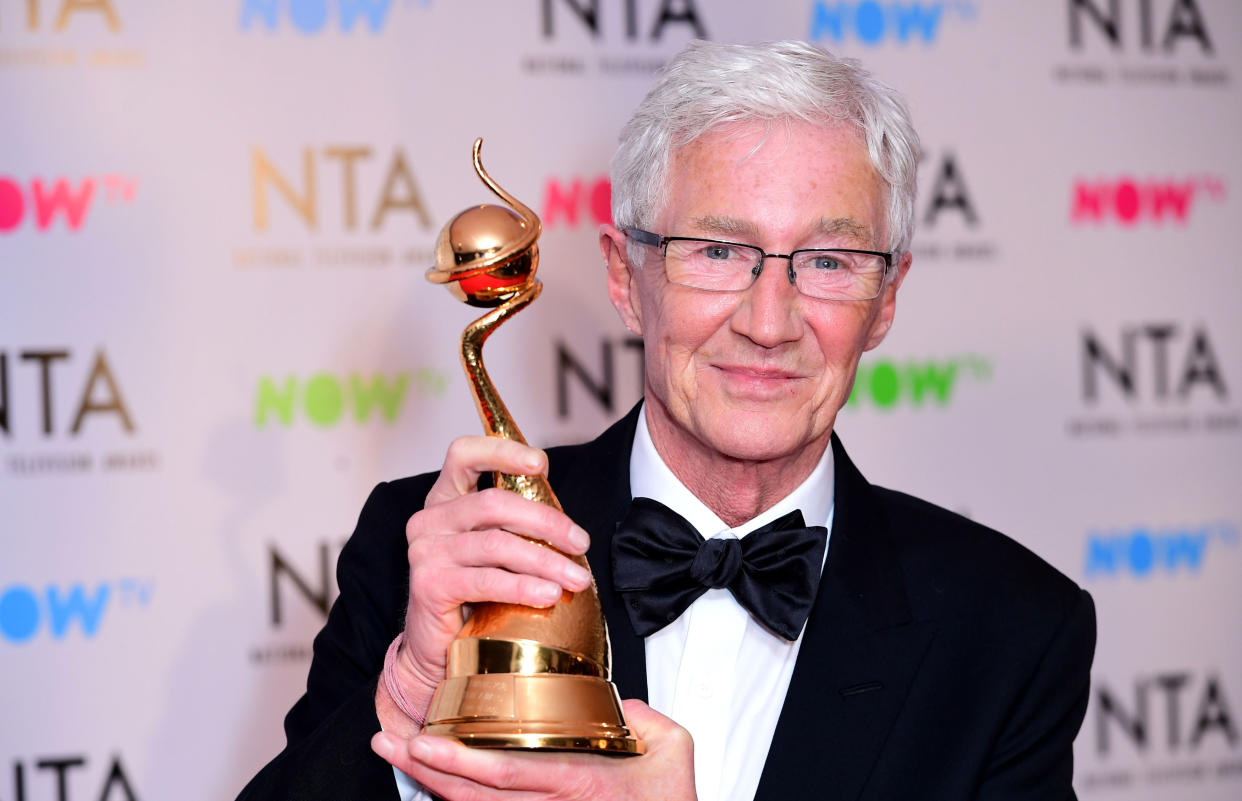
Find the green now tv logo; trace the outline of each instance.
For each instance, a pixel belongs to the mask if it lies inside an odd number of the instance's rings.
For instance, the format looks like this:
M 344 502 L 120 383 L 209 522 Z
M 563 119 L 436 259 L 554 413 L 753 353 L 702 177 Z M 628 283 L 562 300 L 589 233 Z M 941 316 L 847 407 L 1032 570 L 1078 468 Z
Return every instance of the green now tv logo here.
M 423 367 L 410 371 L 366 376 L 356 373 L 342 375 L 321 371 L 304 378 L 293 375 L 279 377 L 264 375 L 259 378 L 254 401 L 254 425 L 259 428 L 277 425 L 288 427 L 303 419 L 319 427 L 332 427 L 348 417 L 360 425 L 378 421 L 390 424 L 398 421 L 411 394 L 422 397 L 435 397 L 444 394 L 448 383 L 447 375 L 438 369 Z
M 992 378 L 992 361 L 977 354 L 963 354 L 939 359 L 915 360 L 874 359 L 859 365 L 856 379 L 846 408 L 859 408 L 865 405 L 883 409 L 906 407 L 945 407 L 951 404 L 958 386 L 963 382 L 982 383 Z

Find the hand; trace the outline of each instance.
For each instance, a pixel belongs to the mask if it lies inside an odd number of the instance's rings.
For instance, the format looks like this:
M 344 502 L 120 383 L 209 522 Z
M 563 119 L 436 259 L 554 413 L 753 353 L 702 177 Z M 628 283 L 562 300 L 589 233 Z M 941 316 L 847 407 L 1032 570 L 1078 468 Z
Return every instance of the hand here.
M 506 439 L 479 436 L 460 438 L 451 444 L 439 476 L 426 498 L 424 509 L 412 516 L 406 526 L 411 579 L 404 638 L 396 659 L 397 677 L 410 706 L 425 712 L 437 685 L 445 676 L 447 649 L 463 624 L 462 605 L 489 601 L 547 607 L 561 599 L 563 590 L 580 591 L 589 587 L 590 574 L 554 548 L 569 554 L 584 554 L 589 544 L 589 535 L 560 511 L 501 489 L 475 490 L 481 473 L 495 471 L 528 475 L 546 472 L 548 459 L 542 451 Z M 421 723 L 402 714 L 381 681 L 376 694 L 377 713 L 386 731 L 411 735 Z M 523 537 L 547 541 L 551 549 Z
M 645 743 L 647 751 L 643 756 L 624 758 L 572 753 L 538 753 L 470 748 L 450 739 L 425 735 L 404 739 L 382 731 L 371 740 L 374 751 L 430 791 L 449 801 L 485 801 L 553 799 L 560 801 L 606 801 L 613 798 L 628 801 L 696 801 L 693 768 L 693 741 L 686 730 L 638 700 L 625 700 L 622 705 L 629 726 Z

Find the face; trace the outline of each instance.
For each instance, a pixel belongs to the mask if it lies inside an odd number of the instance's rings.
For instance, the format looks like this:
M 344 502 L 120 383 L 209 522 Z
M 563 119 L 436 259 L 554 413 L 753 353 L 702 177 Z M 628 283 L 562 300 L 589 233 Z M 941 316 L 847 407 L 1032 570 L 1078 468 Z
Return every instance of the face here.
M 600 241 L 609 265 L 609 295 L 626 325 L 644 338 L 646 393 L 652 434 L 667 459 L 686 449 L 735 460 L 766 461 L 795 457 L 811 449 L 817 458 L 826 444 L 838 411 L 847 400 L 861 353 L 879 344 L 892 322 L 897 286 L 910 258 L 897 265 L 898 277 L 879 298 L 869 301 L 825 301 L 802 296 L 787 278 L 787 260 L 765 258 L 762 273 L 747 290 L 711 293 L 668 283 L 658 249 L 646 247 L 645 265 L 633 268 L 626 259 L 624 234 L 605 226 Z M 670 163 L 668 201 L 651 229 L 659 235 L 703 237 L 757 245 L 770 254 L 811 247 L 849 247 L 882 251 L 887 248 L 886 194 L 858 134 L 846 127 L 824 128 L 802 123 L 774 126 L 765 140 L 765 127 L 756 123 L 717 129 L 677 151 Z

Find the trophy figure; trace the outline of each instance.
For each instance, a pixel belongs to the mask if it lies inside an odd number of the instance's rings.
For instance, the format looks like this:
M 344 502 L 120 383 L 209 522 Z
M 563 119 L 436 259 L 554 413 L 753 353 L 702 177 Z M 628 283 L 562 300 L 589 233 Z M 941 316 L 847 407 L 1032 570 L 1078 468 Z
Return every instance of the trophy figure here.
M 578 593 L 565 592 L 557 603 L 546 609 L 499 603 L 477 604 L 448 651 L 446 679 L 437 687 L 428 711 L 425 733 L 447 736 L 476 747 L 585 751 L 627 756 L 643 753 L 643 745 L 626 727 L 616 689 L 610 681 L 610 654 L 607 631 L 593 580 L 591 586 Z M 457 214 L 441 231 L 436 246 L 436 265 L 426 272 L 430 282 L 446 284 L 455 297 L 469 305 L 492 309 L 465 328 L 461 341 L 461 358 L 486 434 L 526 442 L 487 374 L 481 355 L 482 345 L 498 326 L 540 296 L 541 284 L 535 277 L 541 224 L 536 214 L 493 181 L 481 164 L 482 139 L 475 139 L 472 164 L 481 181 L 509 206 L 479 205 Z M 556 508 L 562 509 L 545 477 L 494 473 L 495 485 Z M 585 556 L 570 557 L 588 570 Z

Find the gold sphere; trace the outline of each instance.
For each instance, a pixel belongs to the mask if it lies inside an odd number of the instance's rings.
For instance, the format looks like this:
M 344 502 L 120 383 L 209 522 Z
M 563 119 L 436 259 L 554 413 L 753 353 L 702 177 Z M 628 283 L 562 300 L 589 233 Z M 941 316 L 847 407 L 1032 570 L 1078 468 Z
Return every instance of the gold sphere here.
M 508 208 L 496 205 L 479 205 L 462 211 L 451 219 L 440 232 L 435 249 L 436 266 L 428 271 L 428 279 L 438 283 L 445 283 L 456 298 L 474 306 L 494 307 L 514 296 L 533 283 L 538 261 L 538 249 L 531 239 L 528 224 L 520 215 Z

